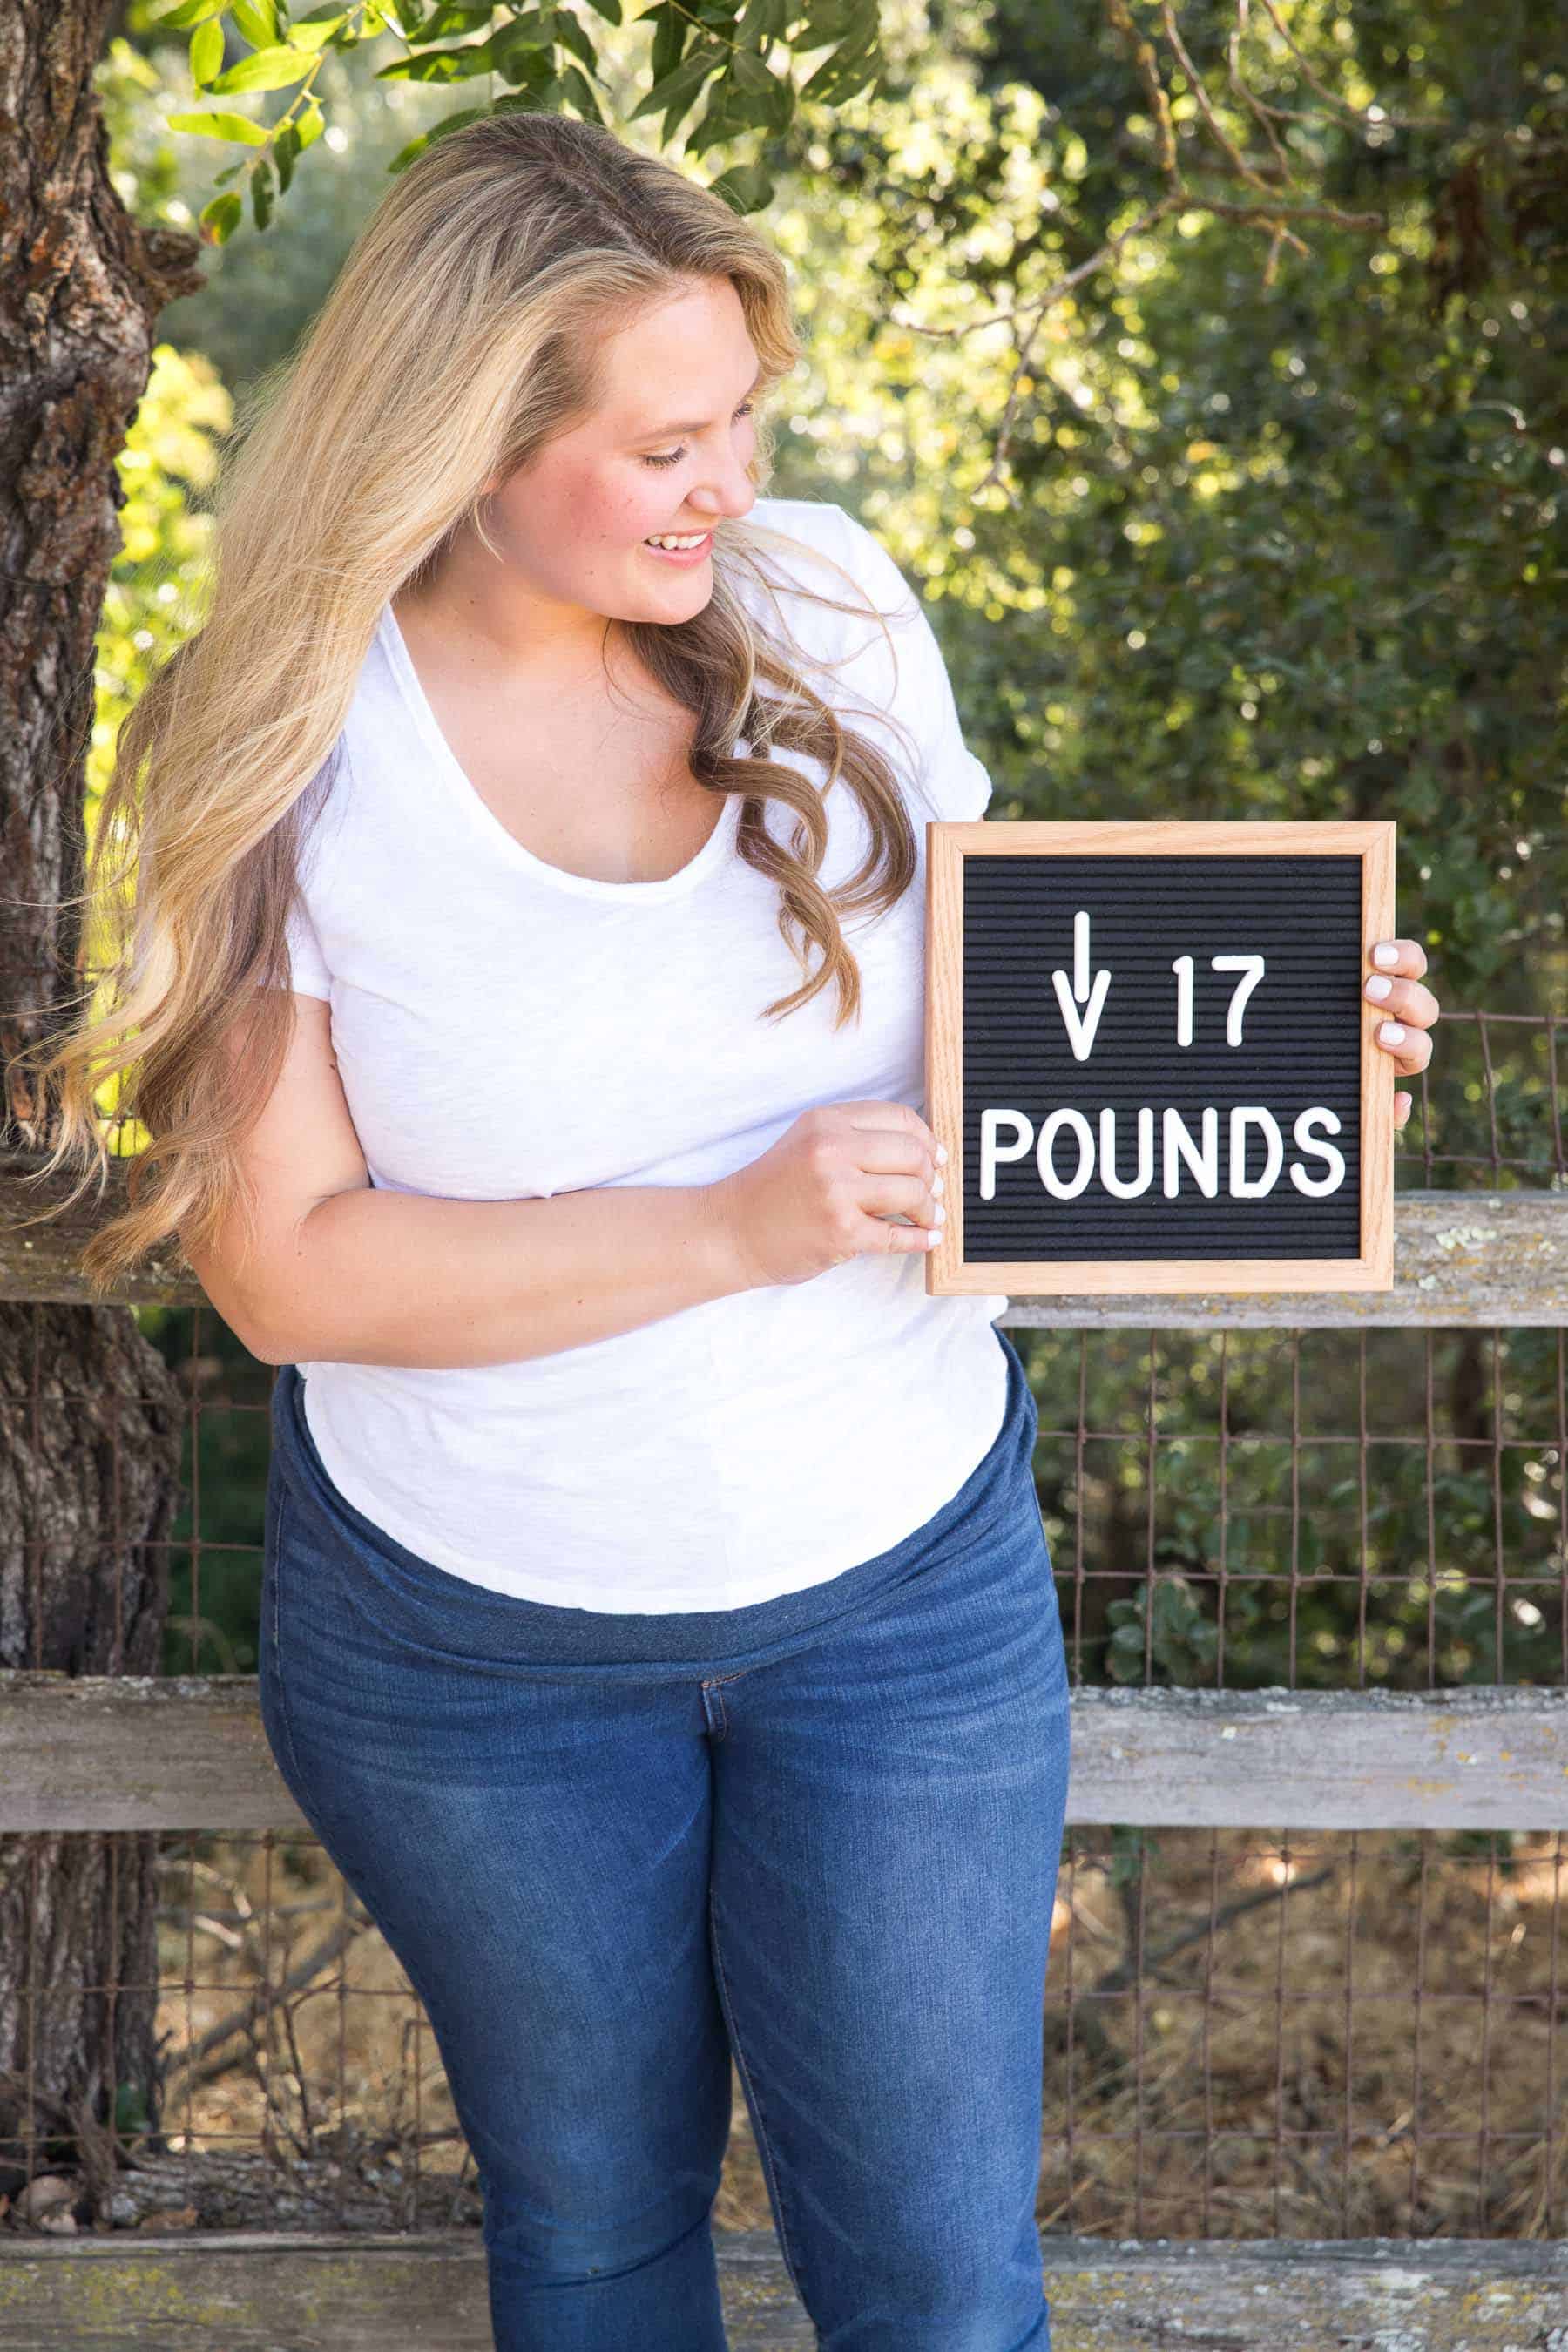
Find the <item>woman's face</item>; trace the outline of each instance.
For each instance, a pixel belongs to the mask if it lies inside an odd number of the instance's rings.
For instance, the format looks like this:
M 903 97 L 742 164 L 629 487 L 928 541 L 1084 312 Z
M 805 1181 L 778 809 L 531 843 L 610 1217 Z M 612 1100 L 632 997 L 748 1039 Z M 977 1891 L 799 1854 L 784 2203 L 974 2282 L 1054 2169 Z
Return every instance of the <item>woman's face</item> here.
M 601 617 L 671 624 L 700 612 L 712 593 L 711 545 L 674 560 L 644 543 L 654 534 L 689 535 L 748 511 L 757 496 L 749 474 L 755 439 L 749 398 L 759 366 L 738 296 L 729 280 L 704 278 L 612 336 L 605 350 L 605 394 L 591 417 L 552 441 L 493 492 L 485 527 L 522 587 L 539 597 Z

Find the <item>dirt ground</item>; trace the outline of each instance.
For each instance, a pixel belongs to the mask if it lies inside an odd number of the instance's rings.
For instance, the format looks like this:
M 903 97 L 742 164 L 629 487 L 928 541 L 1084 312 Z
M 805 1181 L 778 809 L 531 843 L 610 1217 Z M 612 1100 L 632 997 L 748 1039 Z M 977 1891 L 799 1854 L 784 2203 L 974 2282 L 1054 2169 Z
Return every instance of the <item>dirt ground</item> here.
M 1568 2131 L 1561 2121 L 1563 2019 L 1568 2005 L 1568 1843 L 1560 1836 L 1276 1835 L 1167 1830 L 1145 1840 L 1075 1831 L 1058 1881 L 1044 2016 L 1041 2228 L 1131 2237 L 1559 2236 L 1568 2226 Z M 160 2021 L 168 2074 L 161 2151 L 144 2143 L 116 2213 L 121 2227 L 429 2226 L 478 2219 L 479 2198 L 432 2033 L 396 1959 L 313 1840 L 171 1840 L 165 1860 Z M 772 2216 L 740 2081 L 732 2070 L 732 2130 L 714 2221 L 722 2228 L 768 2227 Z

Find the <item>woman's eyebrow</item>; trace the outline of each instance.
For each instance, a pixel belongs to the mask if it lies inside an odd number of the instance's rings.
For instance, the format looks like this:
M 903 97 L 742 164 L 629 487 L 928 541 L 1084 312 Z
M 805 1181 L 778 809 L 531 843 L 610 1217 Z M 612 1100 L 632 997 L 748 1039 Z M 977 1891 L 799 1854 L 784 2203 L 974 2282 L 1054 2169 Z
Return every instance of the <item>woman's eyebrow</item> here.
M 708 420 L 688 420 L 651 428 L 636 438 L 639 440 L 667 438 L 687 433 L 700 432 L 706 429 Z M 746 394 L 742 394 L 742 399 L 750 396 L 762 378 L 763 369 L 760 363 Z

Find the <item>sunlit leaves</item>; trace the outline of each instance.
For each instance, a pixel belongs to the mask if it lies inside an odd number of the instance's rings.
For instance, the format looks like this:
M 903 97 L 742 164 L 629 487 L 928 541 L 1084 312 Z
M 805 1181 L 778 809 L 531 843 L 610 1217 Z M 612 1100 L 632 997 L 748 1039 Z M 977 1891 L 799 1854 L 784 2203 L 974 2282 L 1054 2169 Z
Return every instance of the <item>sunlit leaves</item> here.
M 257 227 L 265 227 L 310 138 L 295 133 L 313 99 L 311 71 L 323 47 L 358 46 L 391 31 L 402 45 L 376 78 L 440 89 L 484 81 L 486 98 L 421 131 L 391 159 L 388 169 L 399 173 L 447 129 L 521 105 L 540 111 L 570 109 L 587 121 L 605 122 L 601 96 L 611 70 L 581 12 L 552 0 L 523 9 L 449 0 L 388 0 L 290 19 L 279 0 L 177 0 L 157 25 L 191 32 L 190 71 L 195 88 L 219 97 L 295 89 L 298 99 L 270 125 L 216 110 L 170 116 L 168 127 L 255 147 L 258 159 L 243 167 Z M 658 118 L 659 145 L 669 146 L 682 130 L 689 157 L 786 132 L 797 104 L 795 60 L 811 62 L 803 89 L 814 101 L 838 104 L 872 85 L 884 69 L 875 0 L 658 0 L 637 19 L 650 29 L 646 86 L 629 116 Z M 761 159 L 739 155 L 710 183 L 738 212 L 752 212 L 771 202 L 774 181 Z M 220 243 L 237 226 L 243 209 L 216 198 L 202 212 L 204 234 Z M 595 13 L 609 27 L 623 26 L 622 0 L 591 0 Z M 248 43 L 247 53 L 233 58 L 226 31 Z
M 216 110 L 172 114 L 165 119 L 170 129 L 205 137 L 237 142 L 256 147 L 265 147 L 268 142 L 268 133 L 264 127 L 235 113 Z

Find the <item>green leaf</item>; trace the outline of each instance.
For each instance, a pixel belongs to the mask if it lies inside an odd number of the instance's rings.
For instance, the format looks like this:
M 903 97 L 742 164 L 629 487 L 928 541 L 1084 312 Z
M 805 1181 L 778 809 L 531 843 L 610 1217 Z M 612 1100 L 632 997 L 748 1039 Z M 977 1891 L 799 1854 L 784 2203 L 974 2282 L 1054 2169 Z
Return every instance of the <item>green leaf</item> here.
M 188 64 L 192 81 L 197 89 L 206 89 L 222 70 L 225 48 L 222 27 L 218 19 L 209 19 L 192 33 L 188 47 Z
M 797 47 L 809 49 L 829 40 L 837 41 L 837 47 L 803 86 L 802 95 L 827 103 L 840 104 L 873 79 L 880 62 L 878 30 L 878 0 L 811 0 L 805 34 L 796 34 Z
M 228 94 L 275 89 L 300 81 L 316 60 L 309 52 L 288 46 L 259 50 L 240 60 L 215 80 L 211 87 L 216 94 Z
M 446 0 L 446 5 L 438 5 L 430 16 L 410 30 L 411 36 L 427 44 L 480 30 L 491 23 L 495 11 L 488 0 Z
M 171 114 L 164 119 L 169 129 L 205 137 L 238 142 L 250 146 L 266 146 L 269 134 L 266 128 L 240 115 L 219 111 Z
M 584 75 L 574 64 L 567 64 L 562 75 L 563 83 L 573 95 L 580 111 L 585 119 L 608 127 L 591 85 Z
M 660 0 L 660 5 L 646 12 L 637 24 L 649 23 L 654 24 L 654 38 L 649 58 L 649 68 L 655 82 L 675 68 L 685 50 L 688 28 L 685 17 L 667 0 Z
M 254 221 L 258 231 L 265 231 L 272 215 L 273 192 L 268 161 L 264 157 L 258 163 L 251 175 L 250 185 Z
M 751 95 L 767 95 L 775 88 L 778 78 L 759 56 L 749 50 L 737 47 L 731 58 L 731 71 L 738 85 Z
M 185 30 L 222 15 L 228 0 L 178 0 L 178 5 L 153 21 L 152 28 L 160 31 Z
M 614 26 L 619 26 L 623 20 L 620 0 L 590 0 L 590 4 L 604 19 Z
M 490 68 L 512 83 L 538 80 L 540 61 L 554 47 L 558 30 L 553 10 L 534 11 L 500 29 L 484 47 Z
M 561 10 L 556 16 L 557 34 L 562 46 L 570 50 L 591 73 L 597 69 L 597 56 L 588 34 L 579 20 L 568 12 Z
M 342 11 L 337 11 L 319 18 L 300 21 L 289 27 L 289 46 L 310 54 L 320 54 L 350 20 Z M 361 20 L 363 32 L 368 20 Z
M 449 85 L 465 79 L 474 79 L 496 70 L 489 43 L 417 52 L 379 69 L 375 79 L 402 79 L 431 86 Z
M 791 0 L 747 0 L 735 27 L 733 36 L 738 48 L 761 51 L 770 40 L 784 38 L 791 14 Z
M 468 121 L 479 119 L 486 110 L 479 106 L 458 110 L 427 131 L 418 135 L 395 154 L 386 167 L 390 173 L 399 173 L 436 140 Z
M 220 245 L 224 243 L 242 217 L 241 197 L 231 192 L 211 199 L 199 215 L 199 223 L 205 241 Z
M 667 144 L 675 125 L 688 111 L 709 79 L 724 67 L 729 51 L 718 44 L 709 43 L 695 49 L 670 72 L 656 82 L 626 119 L 634 121 L 650 112 L 666 111 L 663 137 Z
M 282 42 L 285 37 L 285 29 L 276 0 L 232 0 L 231 12 L 237 30 L 257 49 Z
M 757 163 L 734 167 L 723 173 L 710 185 L 712 191 L 720 195 L 738 213 L 742 215 L 761 211 L 773 202 L 775 187 L 764 168 Z

